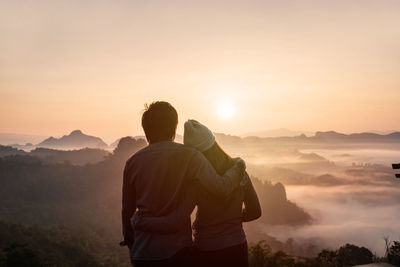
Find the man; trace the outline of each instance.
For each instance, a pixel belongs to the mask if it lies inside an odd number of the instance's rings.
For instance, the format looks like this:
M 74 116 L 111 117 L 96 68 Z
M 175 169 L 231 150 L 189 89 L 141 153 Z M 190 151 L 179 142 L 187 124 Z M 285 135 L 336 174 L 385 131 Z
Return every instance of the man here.
M 180 230 L 172 233 L 157 234 L 144 231 L 134 230 L 130 221 L 135 212 L 143 217 L 150 217 L 167 216 L 177 208 L 182 195 L 186 193 L 186 189 L 196 183 L 215 195 L 226 199 L 239 186 L 244 174 L 245 165 L 243 161 L 238 159 L 233 167 L 226 172 L 223 176 L 219 176 L 206 158 L 201 153 L 194 149 L 174 142 L 178 120 L 177 112 L 168 102 L 153 102 L 147 107 L 142 117 L 142 125 L 149 145 L 136 153 L 127 161 L 124 172 L 123 183 L 122 210 L 122 219 L 124 239 L 130 250 L 132 263 L 135 267 L 146 266 L 190 266 L 194 256 L 191 251 L 192 243 L 192 235 L 190 217 L 190 212 L 182 214 L 184 223 Z

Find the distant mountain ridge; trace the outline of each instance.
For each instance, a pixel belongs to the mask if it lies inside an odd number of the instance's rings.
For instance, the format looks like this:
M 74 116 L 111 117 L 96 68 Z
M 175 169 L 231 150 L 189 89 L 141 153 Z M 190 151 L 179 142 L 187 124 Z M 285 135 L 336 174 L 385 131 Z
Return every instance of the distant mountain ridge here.
M 290 137 L 289 136 L 283 137 L 260 137 L 254 136 L 242 137 L 220 133 L 215 133 L 217 140 L 222 144 L 240 146 L 248 144 L 264 144 L 279 145 L 286 144 L 293 145 L 293 144 L 306 146 L 313 145 L 339 145 L 362 144 L 394 144 L 400 146 L 400 132 L 393 132 L 389 134 L 363 133 L 344 134 L 333 131 L 328 131 L 324 132 L 316 132 L 315 135 L 309 137 L 304 134 Z
M 241 135 L 241 137 L 248 137 L 252 136 L 264 138 L 269 137 L 289 137 L 298 136 L 302 134 L 304 134 L 307 136 L 311 136 L 316 132 L 302 131 L 294 131 L 289 129 L 283 128 L 276 128 L 278 129 L 274 129 L 263 131 L 259 131 L 251 132 Z
M 344 134 L 333 131 L 328 131 L 326 132 L 316 132 L 314 137 L 313 138 L 317 140 L 341 141 L 345 141 L 364 142 L 379 142 L 386 141 L 390 142 L 392 141 L 397 142 L 395 141 L 400 141 L 400 132 L 394 132 L 387 134 L 381 134 L 365 132 L 361 133 Z
M 246 137 L 242 139 L 259 138 L 265 140 L 298 140 L 323 141 L 332 142 L 332 141 L 336 142 L 340 141 L 345 142 L 377 142 L 375 141 L 382 142 L 382 141 L 393 142 L 400 141 L 400 132 L 393 132 L 389 134 L 385 134 L 369 133 L 368 132 L 347 134 L 340 133 L 333 131 L 326 131 L 324 132 L 318 131 L 312 136 L 307 136 L 303 134 L 297 136 L 289 137 L 267 137 L 263 138 L 259 137 Z
M 232 145 L 236 145 L 250 144 L 254 145 L 259 144 L 290 144 L 303 145 L 324 144 L 329 145 L 346 144 L 362 144 L 366 143 L 385 144 L 395 144 L 400 146 L 400 132 L 395 132 L 383 134 L 368 132 L 345 134 L 333 131 L 319 131 L 310 137 L 305 134 L 301 134 L 294 136 L 287 136 L 265 137 L 251 135 L 249 136 L 239 136 L 220 133 L 214 133 L 221 144 Z M 81 130 L 74 130 L 69 135 L 65 135 L 60 138 L 50 137 L 35 145 L 29 144 L 22 145 L 18 144 L 11 144 L 10 146 L 28 151 L 38 147 L 57 149 L 70 149 L 89 148 L 112 149 L 116 147 L 121 138 L 119 138 L 108 146 L 101 138 L 84 134 Z M 177 134 L 174 142 L 183 143 L 183 135 Z M 142 139 L 146 140 L 145 136 L 137 135 L 133 139 Z
M 79 130 L 73 130 L 69 135 L 65 135 L 60 138 L 49 137 L 40 143 L 36 145 L 37 147 L 54 148 L 82 148 L 86 147 L 91 148 L 108 148 L 108 146 L 101 138 L 93 136 L 86 135 Z
M 24 145 L 27 143 L 33 143 L 31 144 L 37 143 L 44 139 L 47 136 L 37 135 L 28 134 L 10 133 L 0 133 L 0 144 L 5 145 L 18 144 L 22 145 L 23 143 Z

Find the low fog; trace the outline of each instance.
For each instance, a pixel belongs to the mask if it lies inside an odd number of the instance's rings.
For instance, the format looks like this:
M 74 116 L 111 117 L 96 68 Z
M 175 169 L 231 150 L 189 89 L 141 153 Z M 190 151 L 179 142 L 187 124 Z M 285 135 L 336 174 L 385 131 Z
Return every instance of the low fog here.
M 385 250 L 383 237 L 388 235 L 391 239 L 399 240 L 400 236 L 400 230 L 398 222 L 398 218 L 400 218 L 400 188 L 386 187 L 383 186 L 379 188 L 368 186 L 358 186 L 319 187 L 313 186 L 286 186 L 288 198 L 295 202 L 306 210 L 315 220 L 312 224 L 298 228 L 265 226 L 265 232 L 276 237 L 280 240 L 285 240 L 291 237 L 300 242 L 313 239 L 317 239 L 328 247 L 332 248 L 336 248 L 346 243 L 351 243 L 364 246 L 382 256 Z
M 312 218 L 312 223 L 302 226 L 270 225 L 259 223 L 258 227 L 266 234 L 275 238 L 282 243 L 292 242 L 300 247 L 305 246 L 310 248 L 310 254 L 314 251 L 313 247 L 335 249 L 342 245 L 349 243 L 367 247 L 373 252 L 380 256 L 384 256 L 385 248 L 383 237 L 388 236 L 392 240 L 400 240 L 400 230 L 398 220 L 400 216 L 400 180 L 395 178 L 391 163 L 400 162 L 400 149 L 379 149 L 366 145 L 360 148 L 304 149 L 270 147 L 263 152 L 259 149 L 237 153 L 245 158 L 248 163 L 249 172 L 254 176 L 273 182 L 282 182 L 285 186 L 288 198 L 306 211 Z

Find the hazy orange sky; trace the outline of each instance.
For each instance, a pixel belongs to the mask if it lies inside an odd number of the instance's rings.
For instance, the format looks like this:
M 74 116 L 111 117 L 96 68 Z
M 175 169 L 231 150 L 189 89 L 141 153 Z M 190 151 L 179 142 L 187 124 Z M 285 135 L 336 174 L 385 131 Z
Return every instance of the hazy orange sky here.
M 0 132 L 23 133 L 58 136 L 79 128 L 86 133 L 112 139 L 124 135 L 142 134 L 140 118 L 144 103 L 159 100 L 169 100 L 178 110 L 180 117 L 179 131 L 182 132 L 182 122 L 189 118 L 199 119 L 215 131 L 236 134 L 282 127 L 298 130 L 334 130 L 344 132 L 357 132 L 371 130 L 400 130 L 400 0 L 320 1 L 204 1 L 127 1 L 26 1 L 2 0 L 0 7 Z M 217 116 L 216 109 L 226 102 L 236 110 L 232 118 L 225 120 Z

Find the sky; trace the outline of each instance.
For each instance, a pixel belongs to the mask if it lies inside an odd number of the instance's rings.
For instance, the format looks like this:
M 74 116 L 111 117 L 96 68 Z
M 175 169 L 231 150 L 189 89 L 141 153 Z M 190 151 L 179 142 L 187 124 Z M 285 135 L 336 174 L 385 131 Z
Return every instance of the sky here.
M 0 0 L 0 132 L 59 136 L 76 129 L 111 140 L 123 136 L 144 134 L 139 123 L 144 104 L 157 100 L 170 101 L 180 113 L 178 131 L 182 133 L 183 121 L 196 118 L 214 131 L 239 135 L 244 133 L 284 127 L 295 130 L 314 131 L 334 130 L 347 133 L 375 130 L 383 131 L 400 130 L 400 0 L 345 0 L 297 1 L 293 0 L 265 1 L 257 0 L 147 1 L 73 1 L 69 0 L 29 1 Z

